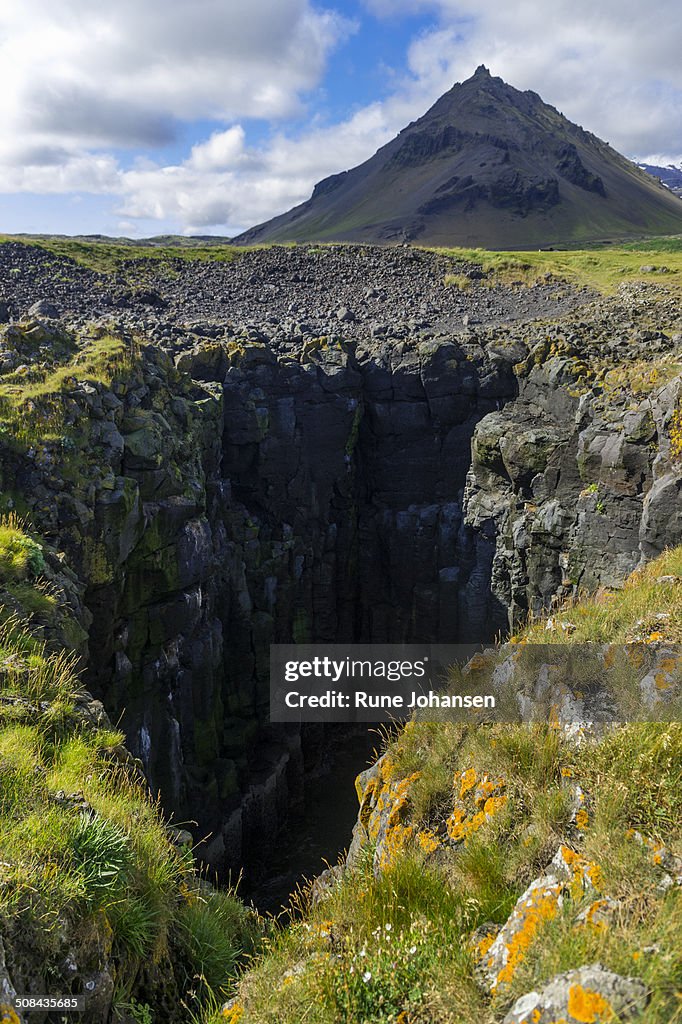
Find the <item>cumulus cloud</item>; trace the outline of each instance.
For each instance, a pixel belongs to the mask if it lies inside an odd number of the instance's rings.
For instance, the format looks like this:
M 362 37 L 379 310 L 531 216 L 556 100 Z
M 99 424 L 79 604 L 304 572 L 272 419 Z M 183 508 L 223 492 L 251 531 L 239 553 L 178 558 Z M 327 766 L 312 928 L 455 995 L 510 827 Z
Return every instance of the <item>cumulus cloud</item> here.
M 429 17 L 406 51 L 404 74 L 393 73 L 393 94 L 358 110 L 339 124 L 327 125 L 312 119 L 307 129 L 294 136 L 276 130 L 276 120 L 301 112 L 301 98 L 320 83 L 334 47 L 354 29 L 349 19 L 319 6 L 328 0 L 193 0 L 121 0 L 105 7 L 87 0 L 28 0 L 0 7 L 0 188 L 5 191 L 65 192 L 75 190 L 112 195 L 126 226 L 157 221 L 161 230 L 237 232 L 307 199 L 316 180 L 361 162 L 481 62 L 518 88 L 535 90 L 570 117 L 633 157 L 656 153 L 662 162 L 677 161 L 682 128 L 682 64 L 678 57 L 682 10 L 677 0 L 654 0 L 653 8 L 634 0 L 557 0 L 543 7 L 534 0 L 482 5 L 476 0 L 363 0 L 364 9 L 381 18 L 421 13 Z M 155 147 L 181 146 L 182 128 L 196 120 L 215 126 L 172 162 L 152 159 Z M 274 132 L 265 143 L 249 144 L 250 118 L 267 120 Z M 123 168 L 113 152 L 127 148 L 139 153 L 132 167 Z
M 301 93 L 316 86 L 331 50 L 353 25 L 335 12 L 312 7 L 309 0 L 174 0 L 119 0 L 114 4 L 94 4 L 89 0 L 25 0 L 0 6 L 0 134 L 18 132 L 56 138 L 68 137 L 74 145 L 160 146 L 172 139 L 177 121 L 201 118 L 227 122 L 244 116 L 275 118 L 291 114 L 299 106 Z
M 121 216 L 128 218 L 172 220 L 185 225 L 187 229 L 221 228 L 225 233 L 238 232 L 300 202 L 309 196 L 313 185 L 318 179 L 363 159 L 398 129 L 387 118 L 387 106 L 377 103 L 359 112 L 345 123 L 311 131 L 296 140 L 279 134 L 261 148 L 247 148 L 243 128 L 237 124 L 224 132 L 214 134 L 205 142 L 194 146 L 188 158 L 179 165 L 163 166 L 146 164 L 121 174 L 121 184 L 125 197 L 120 208 Z

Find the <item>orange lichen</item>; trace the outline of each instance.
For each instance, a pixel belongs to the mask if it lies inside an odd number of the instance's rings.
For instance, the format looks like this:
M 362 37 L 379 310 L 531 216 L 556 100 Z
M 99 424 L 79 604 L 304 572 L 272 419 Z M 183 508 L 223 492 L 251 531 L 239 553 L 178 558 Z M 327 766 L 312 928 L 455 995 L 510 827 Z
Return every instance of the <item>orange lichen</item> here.
M 461 838 L 458 832 L 459 827 L 466 816 L 464 811 L 460 808 L 455 808 L 447 820 L 446 825 L 446 829 L 451 839 L 455 840 Z
M 560 886 L 548 888 L 540 888 L 530 894 L 527 905 L 522 910 L 523 917 L 521 925 L 506 945 L 507 956 L 505 965 L 498 974 L 492 987 L 494 991 L 500 985 L 511 981 L 518 966 L 525 957 L 535 935 L 542 925 L 556 916 L 559 904 Z
M 467 792 L 475 787 L 477 780 L 477 775 L 474 768 L 470 768 L 459 774 L 459 793 L 460 799 L 463 799 Z
M 384 870 L 390 868 L 396 861 L 414 835 L 414 827 L 410 825 L 407 826 L 397 825 L 387 830 L 384 842 L 383 842 L 379 858 L 379 869 Z
M 559 847 L 561 855 L 566 865 L 572 873 L 572 882 L 579 884 L 582 888 L 588 882 L 596 889 L 600 889 L 603 882 L 601 868 L 596 863 L 591 861 L 572 850 L 568 847 L 563 845 Z
M 499 796 L 489 797 L 485 802 L 483 810 L 486 818 L 492 818 L 500 809 L 506 805 L 507 799 L 506 795 L 501 795 Z
M 469 661 L 465 667 L 466 673 L 480 671 L 486 668 L 489 664 L 488 660 L 484 655 L 479 653 L 473 656 Z
M 227 1022 L 227 1024 L 237 1024 L 242 1019 L 244 1012 L 244 1008 L 240 1003 L 236 1003 L 231 1007 L 227 1007 L 223 1010 L 221 1015 L 223 1020 Z
M 501 793 L 504 789 L 505 785 L 504 780 L 500 779 L 494 780 L 491 779 L 485 774 L 476 788 L 474 796 L 474 802 L 478 808 L 483 807 L 487 799 L 497 793 Z
M 666 690 L 671 688 L 673 684 L 671 679 L 663 672 L 657 672 L 654 678 L 655 685 L 658 690 Z
M 585 988 L 577 984 L 570 987 L 568 995 L 568 1013 L 581 1024 L 594 1024 L 614 1020 L 615 1015 L 611 1004 L 597 992 Z
M 598 931 L 605 931 L 608 927 L 607 923 L 604 918 L 599 916 L 609 905 L 607 900 L 600 899 L 593 902 L 587 909 L 584 916 L 584 923 L 589 926 Z
M 429 829 L 418 831 L 417 836 L 417 840 L 420 847 L 427 854 L 434 852 L 441 846 L 440 842 L 434 832 Z
M 496 936 L 495 932 L 491 932 L 482 938 L 479 942 L 475 944 L 473 953 L 476 960 L 481 962 L 488 952 L 494 941 Z
M 459 800 L 446 822 L 446 831 L 452 842 L 462 842 L 477 830 L 506 804 L 507 798 L 503 793 L 505 784 L 503 779 L 491 779 L 486 773 L 479 778 L 475 768 L 471 767 L 460 773 L 456 773 L 453 782 L 453 788 L 459 792 Z
M 575 817 L 575 823 L 578 829 L 583 830 L 587 828 L 589 821 L 589 816 L 587 812 L 583 807 L 576 812 Z

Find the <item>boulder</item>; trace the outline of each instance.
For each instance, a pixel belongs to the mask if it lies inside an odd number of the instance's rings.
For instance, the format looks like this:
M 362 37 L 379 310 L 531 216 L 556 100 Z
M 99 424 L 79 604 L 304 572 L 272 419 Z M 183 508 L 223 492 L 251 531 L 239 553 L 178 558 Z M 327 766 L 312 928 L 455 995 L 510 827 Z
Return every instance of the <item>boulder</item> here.
M 640 1019 L 648 1003 L 647 987 L 641 980 L 616 974 L 606 969 L 600 963 L 576 969 L 556 976 L 538 992 L 532 991 L 518 999 L 504 1018 L 504 1024 L 554 1024 L 558 1021 L 564 1021 L 568 1024 L 607 1024 L 615 1020 L 623 1023 Z

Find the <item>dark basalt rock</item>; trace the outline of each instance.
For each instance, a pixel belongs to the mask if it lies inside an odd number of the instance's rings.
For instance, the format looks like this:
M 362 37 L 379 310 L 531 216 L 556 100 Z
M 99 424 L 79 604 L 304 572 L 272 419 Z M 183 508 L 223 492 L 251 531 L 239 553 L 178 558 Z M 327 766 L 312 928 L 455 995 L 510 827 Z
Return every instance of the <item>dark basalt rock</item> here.
M 560 147 L 557 151 L 558 162 L 555 167 L 560 175 L 572 183 L 586 190 L 605 196 L 606 192 L 603 181 L 599 176 L 589 172 L 583 163 L 574 144 L 569 143 Z
M 589 370 L 606 356 L 624 374 L 630 362 L 679 348 L 680 312 L 653 284 L 603 301 L 550 282 L 524 290 L 479 286 L 480 268 L 416 250 L 330 247 L 312 252 L 274 249 L 246 254 L 230 265 L 183 264 L 157 284 L 169 307 L 149 315 L 129 311 L 118 328 L 158 334 L 159 344 L 142 346 L 134 370 L 113 385 L 76 380 L 65 397 L 70 446 L 0 447 L 2 485 L 26 496 L 35 528 L 61 551 L 79 579 L 89 623 L 88 687 L 126 731 L 130 748 L 177 821 L 198 820 L 197 834 L 214 836 L 204 854 L 219 868 L 263 861 L 263 836 L 273 836 L 301 795 L 305 763 L 319 747 L 319 734 L 268 725 L 269 644 L 280 641 L 478 641 L 490 638 L 519 618 L 583 587 L 618 585 L 638 562 L 682 537 L 678 510 L 682 472 L 670 445 L 670 413 L 681 397 L 679 380 L 634 396 L 628 388 L 594 387 Z M 107 280 L 68 263 L 74 281 L 55 283 L 54 260 L 26 246 L 0 246 L 0 271 L 16 282 L 17 303 L 51 283 L 63 311 L 60 325 L 13 324 L 3 329 L 2 351 L 26 360 L 71 359 L 84 340 L 61 325 L 85 323 Z M 443 273 L 454 269 L 473 278 L 466 293 L 443 287 Z M 254 297 L 272 276 L 281 293 L 264 307 Z M 191 330 L 182 323 L 191 306 Z

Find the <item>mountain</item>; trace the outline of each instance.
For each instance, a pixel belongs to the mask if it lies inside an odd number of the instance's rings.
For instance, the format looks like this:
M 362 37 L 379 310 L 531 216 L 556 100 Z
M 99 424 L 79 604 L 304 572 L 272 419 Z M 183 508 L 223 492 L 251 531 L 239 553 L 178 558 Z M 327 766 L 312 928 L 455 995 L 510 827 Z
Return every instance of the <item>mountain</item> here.
M 493 248 L 515 248 L 682 232 L 682 203 L 668 189 L 600 139 L 571 122 L 532 91 L 520 92 L 480 65 L 473 76 L 445 93 L 424 116 L 412 123 L 361 165 L 319 181 L 310 199 L 287 212 L 234 238 L 240 244 L 271 241 L 346 241 L 377 242 L 415 241 L 435 245 L 476 245 Z
M 682 197 L 682 167 L 677 167 L 671 164 L 664 167 L 645 163 L 639 163 L 638 166 L 654 177 L 657 178 L 677 196 Z

